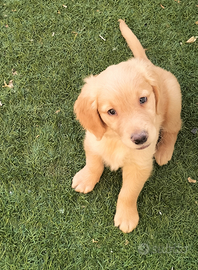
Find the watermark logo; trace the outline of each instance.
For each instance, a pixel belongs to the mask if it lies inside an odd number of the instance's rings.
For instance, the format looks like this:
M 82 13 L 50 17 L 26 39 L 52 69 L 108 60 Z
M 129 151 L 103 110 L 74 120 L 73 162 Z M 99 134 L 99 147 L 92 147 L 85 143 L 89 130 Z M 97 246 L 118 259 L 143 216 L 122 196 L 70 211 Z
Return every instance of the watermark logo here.
M 168 244 L 164 245 L 163 244 L 155 245 L 152 246 L 145 243 L 141 243 L 138 247 L 138 253 L 142 255 L 153 254 L 157 253 L 166 254 L 182 254 L 180 253 L 186 254 L 188 249 L 188 246 L 185 246 L 178 244 L 175 243 L 171 245 Z
M 144 255 L 148 254 L 149 252 L 149 248 L 148 244 L 143 243 L 138 246 L 138 250 L 139 254 Z

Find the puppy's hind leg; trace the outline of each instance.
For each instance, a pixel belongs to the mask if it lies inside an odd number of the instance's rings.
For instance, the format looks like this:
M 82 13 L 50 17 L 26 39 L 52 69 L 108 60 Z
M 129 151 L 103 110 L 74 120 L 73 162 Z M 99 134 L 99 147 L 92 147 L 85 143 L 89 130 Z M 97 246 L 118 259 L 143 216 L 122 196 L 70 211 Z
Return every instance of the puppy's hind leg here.
M 160 166 L 165 164 L 169 162 L 171 159 L 173 154 L 175 142 L 176 142 L 178 133 L 180 131 L 182 123 L 180 113 L 181 115 L 181 92 L 179 84 L 174 76 L 174 75 L 169 72 L 165 71 L 161 71 L 160 74 L 161 78 L 167 83 L 163 87 L 167 89 L 166 95 L 167 101 L 168 99 L 166 111 L 164 116 L 164 120 L 162 124 L 162 126 L 161 139 L 157 145 L 156 150 L 155 157 L 156 161 Z
M 180 131 L 182 122 L 180 117 L 181 107 L 181 103 L 177 102 L 179 103 L 175 103 L 175 107 L 173 110 L 173 107 L 169 106 L 166 116 L 166 118 L 162 126 L 161 137 L 160 141 L 159 142 L 156 147 L 156 151 L 155 156 L 156 162 L 161 166 L 167 164 L 171 159 L 173 154 L 174 148 L 175 143 L 176 143 L 178 132 Z
M 162 131 L 161 138 L 160 142 L 157 145 L 157 149 L 155 155 L 156 162 L 161 166 L 167 164 L 171 159 L 173 154 L 174 148 L 175 143 L 177 139 L 177 135 L 179 131 L 178 129 L 178 132 L 170 133 L 171 132 Z
M 97 182 L 99 182 L 101 176 L 104 169 L 104 165 L 102 160 L 101 157 L 95 154 L 91 151 L 85 147 L 86 160 L 86 164 L 84 168 L 79 171 L 74 177 L 72 183 L 72 188 L 74 188 L 76 192 L 87 193 L 91 191 L 92 191 Z

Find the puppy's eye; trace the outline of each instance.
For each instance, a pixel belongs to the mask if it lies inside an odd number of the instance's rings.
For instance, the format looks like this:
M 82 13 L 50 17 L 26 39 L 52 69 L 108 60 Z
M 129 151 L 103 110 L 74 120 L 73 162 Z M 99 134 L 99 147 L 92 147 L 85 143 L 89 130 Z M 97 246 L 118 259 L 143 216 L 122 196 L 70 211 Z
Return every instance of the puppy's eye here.
M 111 110 L 108 110 L 108 114 L 111 115 L 115 115 L 116 113 L 117 112 L 113 109 L 109 109 Z
M 141 97 L 139 100 L 140 104 L 142 104 L 146 102 L 147 101 L 147 97 Z

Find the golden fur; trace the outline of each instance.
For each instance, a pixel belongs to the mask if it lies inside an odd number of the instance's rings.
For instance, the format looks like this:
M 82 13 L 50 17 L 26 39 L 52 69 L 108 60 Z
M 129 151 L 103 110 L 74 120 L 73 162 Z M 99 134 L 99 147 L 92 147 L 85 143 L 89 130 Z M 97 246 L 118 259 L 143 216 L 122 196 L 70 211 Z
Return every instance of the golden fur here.
M 74 176 L 72 186 L 77 192 L 87 193 L 91 191 L 99 180 L 104 169 L 104 165 L 109 166 L 111 170 L 116 170 L 121 166 L 123 174 L 123 184 L 118 199 L 114 223 L 117 226 L 124 232 L 130 232 L 138 225 L 139 217 L 137 210 L 137 199 L 144 184 L 151 174 L 153 163 L 153 155 L 159 165 L 164 165 L 171 159 L 178 133 L 181 127 L 181 121 L 180 117 L 181 107 L 181 96 L 180 87 L 175 77 L 171 73 L 153 65 L 146 56 L 145 51 L 136 37 L 128 27 L 123 20 L 120 20 L 120 29 L 135 57 L 127 61 L 111 66 L 96 76 L 92 75 L 85 79 L 85 84 L 75 104 L 74 108 L 77 118 L 86 130 L 84 145 L 86 156 L 86 166 Z M 157 144 L 160 130 L 161 132 L 161 141 Z

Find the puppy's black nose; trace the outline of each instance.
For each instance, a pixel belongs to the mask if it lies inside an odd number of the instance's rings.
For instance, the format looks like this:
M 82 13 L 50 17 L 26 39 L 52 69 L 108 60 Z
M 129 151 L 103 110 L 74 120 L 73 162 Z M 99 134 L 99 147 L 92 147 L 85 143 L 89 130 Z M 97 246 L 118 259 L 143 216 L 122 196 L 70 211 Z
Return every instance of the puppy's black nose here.
M 136 144 L 136 145 L 140 145 L 146 142 L 148 138 L 148 133 L 145 131 L 140 132 L 142 133 L 136 133 L 132 134 L 131 138 L 132 142 Z

